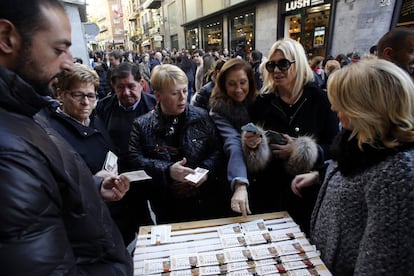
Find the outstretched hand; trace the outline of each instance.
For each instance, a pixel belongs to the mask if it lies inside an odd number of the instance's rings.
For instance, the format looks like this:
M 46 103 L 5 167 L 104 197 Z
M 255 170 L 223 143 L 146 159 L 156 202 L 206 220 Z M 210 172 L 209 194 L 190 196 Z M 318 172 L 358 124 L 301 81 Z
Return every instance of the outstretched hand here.
M 236 212 L 240 213 L 245 217 L 251 213 L 249 206 L 248 194 L 246 184 L 242 183 L 236 183 L 235 186 L 235 191 L 232 197 L 231 202 L 231 209 Z

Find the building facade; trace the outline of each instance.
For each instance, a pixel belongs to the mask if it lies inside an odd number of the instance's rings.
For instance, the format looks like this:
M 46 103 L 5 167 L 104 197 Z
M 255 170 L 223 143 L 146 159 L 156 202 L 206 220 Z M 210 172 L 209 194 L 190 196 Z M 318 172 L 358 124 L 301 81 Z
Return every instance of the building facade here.
M 83 25 L 87 21 L 86 10 L 86 5 L 85 0 L 65 0 L 63 2 L 67 14 L 71 23 L 72 38 L 72 42 L 71 51 L 74 57 L 78 57 L 82 59 L 84 63 L 88 64 L 89 58 L 87 44 L 85 39 L 85 35 Z
M 124 25 L 124 13 L 123 8 L 128 1 L 123 2 L 120 0 L 104 0 L 94 2 L 88 5 L 88 13 L 89 21 L 96 23 L 99 28 L 99 32 L 94 41 L 89 41 L 89 47 L 93 50 L 100 50 L 125 49 L 127 46 L 127 38 L 129 35 L 128 29 Z
M 136 50 L 140 51 L 150 49 L 156 50 L 164 48 L 173 49 L 189 49 L 222 50 L 226 48 L 235 53 L 244 56 L 254 49 L 261 50 L 266 56 L 273 42 L 283 37 L 290 37 L 302 43 L 308 55 L 335 56 L 340 53 L 358 52 L 360 54 L 368 53 L 370 47 L 375 44 L 382 35 L 394 26 L 406 26 L 414 29 L 413 22 L 414 0 L 373 0 L 367 1 L 345 0 L 191 0 L 129 0 L 133 4 L 132 14 L 129 22 L 136 22 L 135 40 L 133 44 Z

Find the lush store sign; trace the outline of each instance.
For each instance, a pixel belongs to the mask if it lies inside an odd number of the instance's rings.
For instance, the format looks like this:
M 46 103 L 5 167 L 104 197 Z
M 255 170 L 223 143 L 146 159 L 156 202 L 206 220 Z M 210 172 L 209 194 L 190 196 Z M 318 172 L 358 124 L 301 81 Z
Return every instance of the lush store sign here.
M 284 6 L 284 10 L 283 13 L 287 12 L 291 12 L 296 10 L 312 6 L 323 4 L 326 1 L 322 0 L 298 0 L 294 1 L 286 1 Z

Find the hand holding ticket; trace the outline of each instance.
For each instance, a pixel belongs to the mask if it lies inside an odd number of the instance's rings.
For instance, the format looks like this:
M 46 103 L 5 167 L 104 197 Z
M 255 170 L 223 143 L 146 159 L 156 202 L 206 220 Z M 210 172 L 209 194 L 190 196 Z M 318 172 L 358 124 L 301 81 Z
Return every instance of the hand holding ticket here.
M 125 172 L 119 175 L 121 175 L 126 176 L 129 180 L 131 182 L 147 180 L 152 179 L 152 177 L 147 174 L 146 173 L 144 170 L 139 170 L 135 171 Z
M 114 175 L 118 175 L 118 168 L 117 161 L 118 163 L 118 158 L 113 152 L 109 151 L 108 152 L 104 163 L 103 170 L 108 172 Z M 135 171 L 125 172 L 119 175 L 123 175 L 128 178 L 129 181 L 132 182 L 147 180 L 152 179 L 144 170 L 139 170 Z
M 198 167 L 197 167 L 194 174 L 187 174 L 189 175 L 185 176 L 185 179 L 190 181 L 194 183 L 198 183 L 209 171 L 209 170 Z

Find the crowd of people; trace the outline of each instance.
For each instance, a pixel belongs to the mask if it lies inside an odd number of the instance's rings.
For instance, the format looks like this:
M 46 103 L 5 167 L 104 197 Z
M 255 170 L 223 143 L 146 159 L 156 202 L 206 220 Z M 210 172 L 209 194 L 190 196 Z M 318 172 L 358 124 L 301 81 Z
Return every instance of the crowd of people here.
M 369 56 L 308 57 L 300 43 L 290 38 L 278 39 L 265 56 L 255 49 L 246 58 L 213 51 L 150 52 L 140 56 L 133 52 L 94 52 L 92 67 L 71 55 L 71 27 L 63 6 L 56 0 L 5 0 L 0 3 L 0 131 L 1 221 L 0 232 L 2 269 L 8 275 L 133 275 L 132 257 L 139 226 L 280 211 L 288 211 L 321 253 L 321 258 L 334 275 L 409 274 L 414 257 L 414 237 L 411 231 L 414 225 L 414 99 L 413 68 L 414 30 L 396 27 L 381 38 Z M 121 173 L 143 169 L 151 178 L 134 185 Z M 105 168 L 109 157 L 115 158 L 115 170 Z M 197 181 L 190 177 L 201 170 L 205 172 Z

